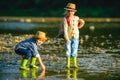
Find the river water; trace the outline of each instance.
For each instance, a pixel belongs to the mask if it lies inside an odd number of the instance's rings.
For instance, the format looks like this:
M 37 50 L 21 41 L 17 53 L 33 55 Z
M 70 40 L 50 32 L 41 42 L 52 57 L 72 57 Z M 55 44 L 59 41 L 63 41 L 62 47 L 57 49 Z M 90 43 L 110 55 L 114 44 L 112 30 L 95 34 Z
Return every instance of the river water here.
M 70 68 L 72 69 L 66 69 L 65 66 L 66 63 L 64 49 L 63 43 L 64 45 L 64 40 L 60 38 L 57 38 L 58 27 L 58 23 L 22 23 L 10 22 L 4 23 L 6 22 L 1 22 L 0 25 L 1 29 L 0 40 L 0 80 L 119 80 L 120 78 L 120 35 L 119 37 L 120 31 L 119 33 L 120 27 L 120 23 L 86 23 L 85 27 L 79 31 L 81 32 L 80 43 L 78 51 L 78 59 L 77 61 L 78 65 L 78 69 Z M 24 39 L 32 36 L 37 30 L 41 30 L 46 32 L 48 36 L 48 40 L 39 48 L 42 59 L 46 67 L 47 68 L 45 72 L 42 72 L 40 66 L 38 70 L 32 69 L 28 71 L 24 71 L 19 70 L 20 63 L 21 61 L 21 57 L 15 54 L 13 50 L 15 45 L 16 44 L 20 41 Z M 29 68 L 29 61 L 27 65 Z M 14 29 L 12 25 L 16 27 Z M 19 28 L 21 24 L 22 28 Z M 4 25 L 5 29 L 2 29 Z M 26 27 L 24 30 L 25 25 Z M 39 66 L 38 62 L 37 65 Z M 71 61 L 72 63 L 72 58 Z

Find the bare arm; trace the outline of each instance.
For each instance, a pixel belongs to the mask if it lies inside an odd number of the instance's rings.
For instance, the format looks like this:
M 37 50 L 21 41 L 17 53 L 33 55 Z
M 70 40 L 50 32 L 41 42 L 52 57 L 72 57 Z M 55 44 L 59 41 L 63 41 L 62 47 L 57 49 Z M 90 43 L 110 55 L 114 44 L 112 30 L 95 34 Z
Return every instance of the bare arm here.
M 83 19 L 79 19 L 79 23 L 78 27 L 81 28 L 84 26 L 85 22 Z
M 45 65 L 44 65 L 40 56 L 38 56 L 37 59 L 43 71 L 44 69 L 45 71 Z

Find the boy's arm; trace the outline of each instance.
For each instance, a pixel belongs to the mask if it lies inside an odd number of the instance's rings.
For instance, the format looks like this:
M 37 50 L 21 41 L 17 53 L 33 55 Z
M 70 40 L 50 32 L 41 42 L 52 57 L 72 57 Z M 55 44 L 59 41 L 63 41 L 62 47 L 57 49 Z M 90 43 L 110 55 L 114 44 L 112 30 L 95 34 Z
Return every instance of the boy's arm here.
M 45 65 L 44 65 L 40 56 L 37 56 L 37 59 L 43 71 L 44 69 L 45 71 Z
M 86 22 L 82 19 L 79 19 L 78 27 L 79 29 L 83 27 L 85 23 Z
M 68 25 L 66 19 L 65 17 L 63 21 L 64 21 L 63 27 L 64 29 L 64 36 L 66 40 L 66 44 L 70 43 L 69 42 L 68 31 Z

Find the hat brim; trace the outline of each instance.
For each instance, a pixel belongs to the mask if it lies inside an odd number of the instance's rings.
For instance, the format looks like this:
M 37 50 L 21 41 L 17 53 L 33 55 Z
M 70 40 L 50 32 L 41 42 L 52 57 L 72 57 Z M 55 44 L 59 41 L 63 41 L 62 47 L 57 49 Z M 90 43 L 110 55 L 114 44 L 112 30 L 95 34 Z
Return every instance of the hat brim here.
M 48 39 L 45 37 L 43 38 L 42 39 L 40 38 L 37 39 L 40 40 L 44 42 Z
M 70 10 L 77 11 L 77 10 L 69 8 L 63 8 L 66 10 Z

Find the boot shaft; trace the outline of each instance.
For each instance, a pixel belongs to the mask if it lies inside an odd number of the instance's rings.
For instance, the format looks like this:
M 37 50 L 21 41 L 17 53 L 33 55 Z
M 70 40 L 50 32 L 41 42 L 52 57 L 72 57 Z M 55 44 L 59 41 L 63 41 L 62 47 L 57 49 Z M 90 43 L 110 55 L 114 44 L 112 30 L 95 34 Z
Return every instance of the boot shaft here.
M 37 70 L 38 66 L 34 65 L 36 64 L 36 57 L 31 57 L 30 68 L 36 68 Z
M 26 67 L 28 60 L 26 59 L 22 59 L 21 65 L 20 68 L 22 70 L 29 70 L 29 68 L 27 68 L 27 65 Z
M 70 68 L 70 57 L 67 56 L 66 59 L 66 68 Z
M 31 57 L 31 60 L 30 65 L 35 65 L 36 61 L 36 57 Z
M 73 57 L 73 67 L 75 68 L 79 67 L 77 65 L 77 57 Z

